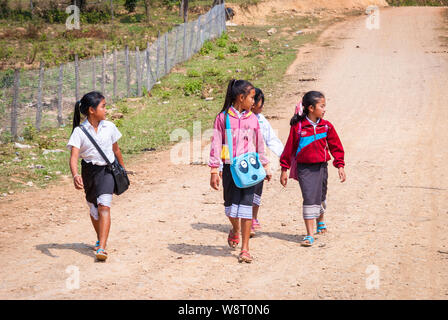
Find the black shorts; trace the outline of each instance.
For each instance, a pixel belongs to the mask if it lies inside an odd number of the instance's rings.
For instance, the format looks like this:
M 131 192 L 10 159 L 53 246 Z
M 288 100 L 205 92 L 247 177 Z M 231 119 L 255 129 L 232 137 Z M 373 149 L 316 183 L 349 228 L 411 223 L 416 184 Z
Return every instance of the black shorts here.
M 304 219 L 315 219 L 325 212 L 326 204 L 327 185 L 328 177 L 328 165 L 326 161 L 322 163 L 309 164 L 297 163 L 297 174 L 303 198 L 303 215 Z
M 94 204 L 97 208 L 97 199 L 100 195 L 105 194 L 113 194 L 115 184 L 113 176 L 107 166 L 100 166 L 85 162 L 83 159 L 81 162 L 81 174 L 83 181 L 86 198 L 87 201 Z
M 235 218 L 252 219 L 252 208 L 254 196 L 255 186 L 248 188 L 239 188 L 235 185 L 230 169 L 230 165 L 224 163 L 222 176 L 223 184 L 224 204 L 225 210 L 225 214 L 229 217 Z

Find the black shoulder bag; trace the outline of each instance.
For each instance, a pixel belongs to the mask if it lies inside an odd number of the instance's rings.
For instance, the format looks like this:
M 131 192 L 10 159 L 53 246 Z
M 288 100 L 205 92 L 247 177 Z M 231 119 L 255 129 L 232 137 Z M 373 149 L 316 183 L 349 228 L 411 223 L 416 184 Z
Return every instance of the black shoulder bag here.
M 115 181 L 114 192 L 117 196 L 123 193 L 129 188 L 130 182 L 126 170 L 122 167 L 116 158 L 112 164 L 110 162 L 104 153 L 93 138 L 81 124 L 80 127 L 82 131 L 83 131 L 96 148 L 100 154 L 104 159 L 106 161 L 107 165 L 113 176 Z

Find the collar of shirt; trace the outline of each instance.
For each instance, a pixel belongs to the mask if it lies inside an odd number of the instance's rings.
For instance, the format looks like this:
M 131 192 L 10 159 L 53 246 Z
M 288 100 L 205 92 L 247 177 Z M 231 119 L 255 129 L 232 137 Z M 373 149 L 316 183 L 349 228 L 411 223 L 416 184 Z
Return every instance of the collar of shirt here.
M 95 131 L 93 126 L 92 125 L 88 120 L 87 118 L 82 124 L 83 126 L 87 128 L 87 130 L 93 131 L 91 130 Z M 98 128 L 103 127 L 106 125 L 105 121 L 101 120 L 98 125 Z
M 233 104 L 231 107 L 236 115 L 237 115 L 239 119 L 240 118 L 248 111 L 244 110 L 241 112 L 241 113 L 233 107 Z
M 306 115 L 306 118 L 310 123 L 311 124 L 314 126 L 317 126 L 319 124 L 320 120 L 320 118 L 318 118 L 316 122 L 311 121 Z

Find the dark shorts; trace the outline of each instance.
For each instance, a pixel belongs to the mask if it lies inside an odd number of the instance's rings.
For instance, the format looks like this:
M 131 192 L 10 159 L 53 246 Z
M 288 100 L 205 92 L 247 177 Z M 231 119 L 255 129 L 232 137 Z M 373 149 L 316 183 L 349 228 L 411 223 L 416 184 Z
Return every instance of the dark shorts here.
M 83 181 L 86 198 L 87 201 L 94 204 L 97 208 L 97 199 L 100 195 L 105 194 L 113 194 L 114 190 L 114 186 L 115 182 L 112 174 L 106 166 L 99 166 L 88 163 L 83 160 L 81 162 L 81 173 Z
M 238 188 L 235 184 L 232 177 L 230 169 L 230 165 L 224 163 L 222 176 L 223 184 L 224 203 L 225 211 L 226 216 L 233 218 L 252 219 L 252 208 L 254 196 L 255 186 L 248 188 Z
M 255 190 L 254 191 L 254 195 L 253 204 L 259 206 L 261 205 L 261 198 L 263 189 L 264 181 L 264 180 L 258 184 L 254 186 Z
M 328 165 L 326 161 L 322 163 L 309 164 L 297 163 L 297 173 L 303 199 L 303 219 L 315 219 L 325 212 L 326 206 L 327 183 L 328 179 Z

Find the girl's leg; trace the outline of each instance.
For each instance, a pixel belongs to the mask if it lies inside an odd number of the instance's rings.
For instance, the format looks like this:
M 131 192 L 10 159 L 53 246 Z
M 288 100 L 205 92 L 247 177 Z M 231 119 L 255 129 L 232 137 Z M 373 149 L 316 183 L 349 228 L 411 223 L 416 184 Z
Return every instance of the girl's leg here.
M 313 235 L 314 225 L 314 219 L 304 219 L 305 224 L 307 232 L 307 236 L 311 236 Z
M 96 220 L 95 219 L 91 214 L 90 216 L 91 220 L 97 236 L 97 240 L 99 240 L 99 220 L 100 219 Z
M 322 213 L 317 219 L 317 223 L 322 222 L 324 222 L 324 213 Z M 321 229 L 320 232 L 321 233 L 326 233 L 327 231 L 326 227 L 325 229 Z
M 240 231 L 240 225 L 239 220 L 241 219 L 237 218 L 228 217 L 230 222 L 231 222 L 233 230 L 233 233 L 237 233 L 237 235 Z
M 252 220 L 250 219 L 243 219 L 242 217 L 241 221 L 242 241 L 242 245 L 241 250 L 245 250 L 249 251 L 249 241 L 251 228 L 252 224 Z
M 257 219 L 258 216 L 259 206 L 255 204 L 253 204 L 253 219 Z
M 99 248 L 101 249 L 105 249 L 106 247 L 108 237 L 111 223 L 110 210 L 110 208 L 106 206 L 98 205 L 99 219 L 99 242 L 100 240 Z

